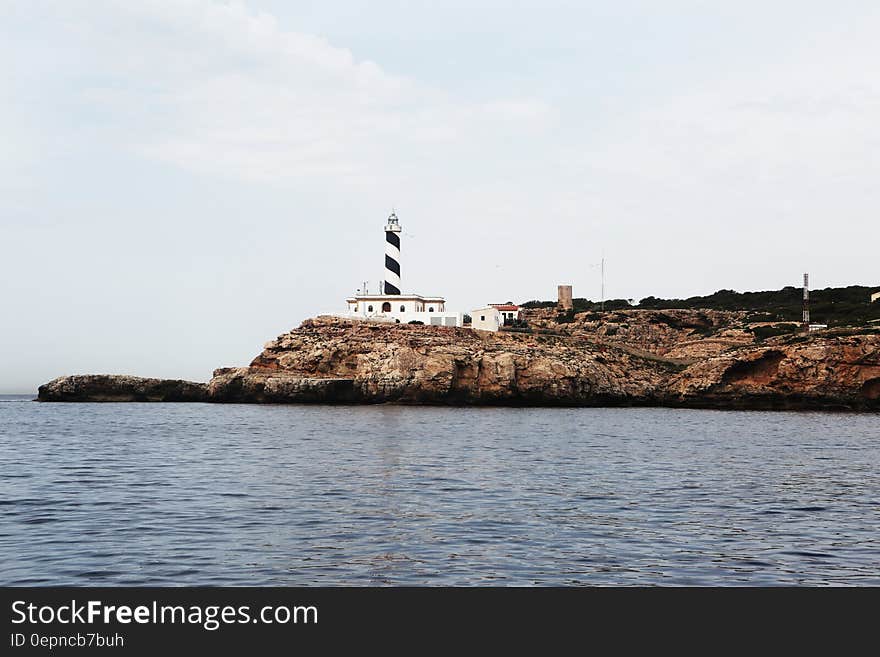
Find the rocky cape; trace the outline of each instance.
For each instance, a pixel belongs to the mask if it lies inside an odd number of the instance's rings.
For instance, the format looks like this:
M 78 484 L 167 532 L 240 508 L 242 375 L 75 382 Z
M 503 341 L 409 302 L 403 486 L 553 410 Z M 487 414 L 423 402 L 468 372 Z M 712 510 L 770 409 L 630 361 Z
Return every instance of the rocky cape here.
M 469 329 L 350 321 L 320 316 L 270 342 L 248 367 L 218 369 L 207 384 L 111 375 L 83 375 L 60 377 L 38 388 L 40 401 L 179 401 L 245 403 L 388 403 L 468 405 L 613 406 L 627 405 L 743 409 L 807 409 L 880 411 L 880 332 L 876 329 L 843 329 L 807 335 L 795 334 L 759 340 L 742 313 L 685 310 L 663 311 L 628 310 L 598 315 L 590 312 L 562 318 L 553 311 L 532 311 L 529 316 L 531 331 L 488 333 Z

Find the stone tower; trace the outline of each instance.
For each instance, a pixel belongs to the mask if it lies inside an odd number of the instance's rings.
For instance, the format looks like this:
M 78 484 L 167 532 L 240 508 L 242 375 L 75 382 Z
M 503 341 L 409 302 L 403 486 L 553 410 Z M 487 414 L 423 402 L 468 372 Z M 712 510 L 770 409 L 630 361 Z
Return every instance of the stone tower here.
M 558 285 L 558 306 L 560 309 L 565 311 L 573 309 L 572 285 Z

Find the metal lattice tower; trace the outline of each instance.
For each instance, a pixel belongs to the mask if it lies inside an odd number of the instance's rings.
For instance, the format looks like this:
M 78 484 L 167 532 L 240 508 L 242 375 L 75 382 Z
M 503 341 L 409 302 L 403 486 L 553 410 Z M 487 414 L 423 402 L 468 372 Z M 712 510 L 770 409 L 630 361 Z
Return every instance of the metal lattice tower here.
M 803 280 L 803 323 L 805 330 L 809 331 L 810 319 L 810 310 L 809 287 L 809 274 L 805 272 Z

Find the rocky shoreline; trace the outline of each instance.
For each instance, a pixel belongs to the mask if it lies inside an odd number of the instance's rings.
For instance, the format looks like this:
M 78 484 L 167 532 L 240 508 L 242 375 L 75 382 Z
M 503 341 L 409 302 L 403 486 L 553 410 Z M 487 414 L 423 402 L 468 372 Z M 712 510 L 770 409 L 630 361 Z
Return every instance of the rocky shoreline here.
M 798 409 L 880 411 L 880 331 L 851 329 L 757 340 L 740 313 L 713 311 L 619 311 L 597 319 L 588 312 L 560 324 L 551 313 L 534 312 L 530 318 L 533 333 L 489 333 L 460 328 L 354 322 L 329 318 L 315 318 L 270 342 L 248 367 L 217 369 L 208 383 L 108 375 L 78 375 L 58 378 L 38 388 L 40 402 L 141 401 L 240 403 L 375 403 L 532 406 L 656 406 L 729 409 Z
M 207 384 L 180 380 L 170 380 L 121 375 L 76 375 L 61 377 L 39 387 L 37 400 L 49 402 L 208 402 Z

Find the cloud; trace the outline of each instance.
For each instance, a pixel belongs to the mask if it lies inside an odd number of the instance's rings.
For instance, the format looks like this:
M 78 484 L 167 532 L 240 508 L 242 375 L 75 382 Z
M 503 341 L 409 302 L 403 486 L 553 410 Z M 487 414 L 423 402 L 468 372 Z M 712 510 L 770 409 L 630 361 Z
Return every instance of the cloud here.
M 877 16 L 868 16 L 859 28 L 843 33 L 831 32 L 803 43 L 784 58 L 766 61 L 762 69 L 720 71 L 716 80 L 684 90 L 659 102 L 632 109 L 607 126 L 607 138 L 585 153 L 573 158 L 574 166 L 606 181 L 603 189 L 625 196 L 617 210 L 643 216 L 674 216 L 676 225 L 692 226 L 721 220 L 729 225 L 768 228 L 768 223 L 799 221 L 811 229 L 826 230 L 830 220 L 863 227 L 880 197 L 870 180 L 879 173 L 876 155 L 880 139 L 880 79 L 866 75 L 865 63 L 880 57 L 875 35 L 880 26 Z
M 123 146 L 141 155 L 192 171 L 251 181 L 270 182 L 319 177 L 357 185 L 374 185 L 377 175 L 405 180 L 409 155 L 431 149 L 439 158 L 453 157 L 473 142 L 503 141 L 518 132 L 539 130 L 553 116 L 549 106 L 535 98 L 503 98 L 480 102 L 463 100 L 390 72 L 316 36 L 283 29 L 272 15 L 251 9 L 243 2 L 219 3 L 201 0 L 137 2 L 105 1 L 98 16 L 91 2 L 69 24 L 92 54 L 94 82 L 80 92 L 80 100 L 121 124 L 116 136 Z
M 621 296 L 662 292 L 642 272 L 660 270 L 670 293 L 709 291 L 714 287 L 774 285 L 778 271 L 799 271 L 807 259 L 828 260 L 816 243 L 859 254 L 836 267 L 841 278 L 866 279 L 865 244 L 848 245 L 849 236 L 868 227 L 877 206 L 878 82 L 866 67 L 878 58 L 876 13 L 847 32 L 795 30 L 779 37 L 785 46 L 743 57 L 747 45 L 724 31 L 727 51 L 706 55 L 717 69 L 709 80 L 688 67 L 687 30 L 657 36 L 659 65 L 648 72 L 625 69 L 629 60 L 606 62 L 574 43 L 568 61 L 534 62 L 533 70 L 512 59 L 522 78 L 504 78 L 503 64 L 486 59 L 491 38 L 462 49 L 442 88 L 399 74 L 320 37 L 241 2 L 72 0 L 49 7 L 30 27 L 52 48 L 31 47 L 27 81 L 17 85 L 40 100 L 27 108 L 39 121 L 18 121 L 28 113 L 18 112 L 6 121 L 18 153 L 29 149 L 42 157 L 7 159 L 7 171 L 26 161 L 61 162 L 56 168 L 17 176 L 43 187 L 68 183 L 72 192 L 95 199 L 117 153 L 125 154 L 121 189 L 142 173 L 173 189 L 203 179 L 223 181 L 230 196 L 252 193 L 262 201 L 271 185 L 276 218 L 310 207 L 331 225 L 360 230 L 360 209 L 375 215 L 394 203 L 434 234 L 423 255 L 453 253 L 480 268 L 480 246 L 492 242 L 517 255 L 533 249 L 534 225 L 548 223 L 563 239 L 540 242 L 540 251 L 511 269 L 503 284 L 523 290 L 552 269 L 575 281 L 581 262 L 598 262 L 602 251 L 619 264 Z M 528 39 L 555 41 L 559 35 L 539 22 Z M 717 266 L 717 282 L 696 281 L 691 272 Z M 108 216 L 127 216 L 125 191 L 120 194 Z M 679 73 L 646 84 L 644 76 L 661 75 L 664 66 Z M 438 62 L 430 43 L 413 55 Z M 67 147 L 78 149 L 67 165 L 57 155 Z M 481 273 L 461 278 L 462 295 Z M 31 16 L 35 0 L 21 4 L 23 15 Z M 634 43 L 636 35 L 624 31 L 619 43 Z M 70 166 L 86 173 L 79 180 L 67 173 Z M 718 239 L 733 247 L 718 255 Z M 734 12 L 750 21 L 752 8 Z M 398 56 L 408 43 L 387 50 Z M 25 194 L 21 207 L 37 203 Z M 88 210 L 88 220 L 106 213 Z

